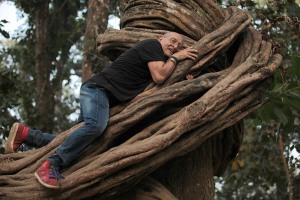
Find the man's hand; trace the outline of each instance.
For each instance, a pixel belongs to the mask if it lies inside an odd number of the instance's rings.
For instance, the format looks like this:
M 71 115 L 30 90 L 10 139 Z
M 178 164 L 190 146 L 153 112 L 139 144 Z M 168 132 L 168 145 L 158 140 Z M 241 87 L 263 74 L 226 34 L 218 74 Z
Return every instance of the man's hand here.
M 191 80 L 194 79 L 194 76 L 190 74 L 187 74 L 186 77 L 187 80 Z
M 177 61 L 181 61 L 185 59 L 190 59 L 195 60 L 197 58 L 197 54 L 198 50 L 197 50 L 192 47 L 188 47 L 178 52 L 173 54 L 172 56 L 174 56 L 179 60 Z
M 185 59 L 190 59 L 195 60 L 197 56 L 197 54 L 196 54 L 198 51 L 192 47 L 189 47 L 173 54 L 170 59 L 167 60 L 167 62 L 159 61 L 152 61 L 148 63 L 148 65 L 152 78 L 155 83 L 160 84 L 164 82 L 170 75 L 174 69 L 177 63 L 177 62 L 181 61 Z M 176 61 L 171 61 L 171 59 L 174 59 L 176 58 Z

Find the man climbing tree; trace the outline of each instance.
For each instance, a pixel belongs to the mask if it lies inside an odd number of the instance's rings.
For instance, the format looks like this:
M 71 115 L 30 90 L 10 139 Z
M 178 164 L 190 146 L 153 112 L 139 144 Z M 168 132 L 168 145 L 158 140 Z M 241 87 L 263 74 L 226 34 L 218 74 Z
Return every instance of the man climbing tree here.
M 170 75 L 178 62 L 187 58 L 191 59 L 195 59 L 197 50 L 190 47 L 181 50 L 182 44 L 182 35 L 172 32 L 168 32 L 157 39 L 149 39 L 142 42 L 127 51 L 123 54 L 112 64 L 104 70 L 83 83 L 80 93 L 81 114 L 78 121 L 83 122 L 83 126 L 75 130 L 60 146 L 53 155 L 52 155 L 36 170 L 35 175 L 39 182 L 46 187 L 54 189 L 59 189 L 59 183 L 58 179 L 63 178 L 59 172 L 61 168 L 69 166 L 74 159 L 78 157 L 89 144 L 105 130 L 109 117 L 109 107 L 130 100 L 145 89 L 151 79 L 156 83 L 163 83 Z M 10 153 L 15 151 L 25 142 L 29 145 L 35 147 L 41 147 L 46 145 L 54 139 L 54 135 L 45 133 L 38 130 L 32 130 L 19 123 L 15 123 L 11 129 L 6 146 L 6 152 Z

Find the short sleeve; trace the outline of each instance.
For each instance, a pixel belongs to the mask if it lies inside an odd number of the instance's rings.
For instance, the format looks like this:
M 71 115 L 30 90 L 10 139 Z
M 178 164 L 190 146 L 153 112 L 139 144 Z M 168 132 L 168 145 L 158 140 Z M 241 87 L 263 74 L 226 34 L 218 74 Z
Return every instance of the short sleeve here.
M 162 47 L 159 41 L 155 39 L 149 39 L 136 46 L 137 51 L 140 57 L 144 62 L 157 61 L 164 61 L 166 60 L 164 55 Z

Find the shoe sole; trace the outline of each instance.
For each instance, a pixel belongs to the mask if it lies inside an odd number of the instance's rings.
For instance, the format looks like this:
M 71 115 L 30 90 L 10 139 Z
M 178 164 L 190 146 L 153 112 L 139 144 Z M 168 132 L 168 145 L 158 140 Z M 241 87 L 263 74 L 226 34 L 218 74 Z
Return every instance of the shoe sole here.
M 6 143 L 5 148 L 6 153 L 13 153 L 15 152 L 13 148 L 14 141 L 18 130 L 19 124 L 20 123 L 14 123 L 10 130 L 8 139 Z
M 35 176 L 42 185 L 48 188 L 53 189 L 59 189 L 59 186 L 56 186 L 50 185 L 42 181 L 37 173 L 35 172 L 34 176 L 35 174 Z

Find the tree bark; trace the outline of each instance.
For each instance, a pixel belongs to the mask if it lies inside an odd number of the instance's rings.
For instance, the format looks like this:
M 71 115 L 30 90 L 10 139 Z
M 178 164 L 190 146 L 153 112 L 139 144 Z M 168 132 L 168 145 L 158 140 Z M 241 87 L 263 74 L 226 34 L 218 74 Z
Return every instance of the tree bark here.
M 82 82 L 86 81 L 86 80 L 92 76 L 95 71 L 103 69 L 107 61 L 104 56 L 99 54 L 96 50 L 96 44 L 97 46 L 96 40 L 97 36 L 102 33 L 107 29 L 108 20 L 109 4 L 109 0 L 89 0 L 87 20 L 86 30 L 84 36 L 83 56 L 82 65 Z
M 213 162 L 211 153 L 212 153 L 210 142 L 212 142 L 208 139 L 206 142 L 193 151 L 183 156 L 170 161 L 162 167 L 157 170 L 152 176 L 157 180 L 167 187 L 178 199 L 213 199 L 214 195 L 214 186 L 213 175 L 214 175 L 212 166 Z
M 160 183 L 153 179 L 149 177 L 145 177 L 147 178 L 142 179 L 139 183 L 129 190 L 121 195 L 111 198 L 108 199 L 111 200 L 132 200 L 136 199 L 149 200 L 179 200 L 171 193 Z M 97 196 L 94 197 L 97 198 Z M 98 197 L 101 198 L 101 197 L 102 196 Z
M 35 57 L 35 62 L 36 82 L 35 86 L 36 96 L 36 102 L 37 114 L 36 118 L 39 122 L 39 128 L 46 131 L 51 131 L 53 127 L 54 99 L 54 93 L 51 86 L 50 77 L 51 69 L 52 71 L 51 64 L 51 59 L 49 56 L 48 50 L 49 39 L 48 35 L 49 31 L 49 1 L 48 0 L 42 1 L 38 4 L 38 9 L 35 16 L 36 24 L 36 34 Z M 45 113 L 49 113 L 46 116 Z
M 108 127 L 101 137 L 94 142 L 75 163 L 64 172 L 65 179 L 61 181 L 61 189 L 50 194 L 36 181 L 32 174 L 39 166 L 61 143 L 74 129 L 79 128 L 80 124 L 61 134 L 45 147 L 29 152 L 1 155 L 0 184 L 3 185 L 0 196 L 13 198 L 28 197 L 32 199 L 44 198 L 55 199 L 81 199 L 93 197 L 98 199 L 119 198 L 125 197 L 139 200 L 137 192 L 146 199 L 164 199 L 213 199 L 214 184 L 212 179 L 214 175 L 221 176 L 229 162 L 237 153 L 243 137 L 243 119 L 262 105 L 265 91 L 269 84 L 274 72 L 281 62 L 281 56 L 272 52 L 272 44 L 262 39 L 262 35 L 250 25 L 252 19 L 249 15 L 235 7 L 223 9 L 211 1 L 159 1 L 127 1 L 121 30 L 108 30 L 98 38 L 100 52 L 113 58 L 138 42 L 146 38 L 154 38 L 168 30 L 179 30 L 185 34 L 184 46 L 192 45 L 199 51 L 196 61 L 186 60 L 181 62 L 168 80 L 162 85 L 150 84 L 146 90 L 131 101 L 111 109 Z M 213 25 L 203 22 L 207 33 L 188 29 L 185 16 L 189 18 L 191 24 L 203 23 L 198 18 L 189 16 L 200 16 L 214 21 Z M 190 72 L 196 77 L 192 80 L 185 80 L 184 76 Z M 148 182 L 150 176 L 156 180 Z M 24 186 L 31 191 L 23 190 Z M 22 182 L 26 178 L 26 184 Z

